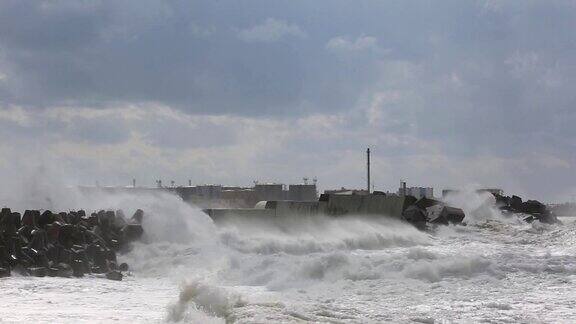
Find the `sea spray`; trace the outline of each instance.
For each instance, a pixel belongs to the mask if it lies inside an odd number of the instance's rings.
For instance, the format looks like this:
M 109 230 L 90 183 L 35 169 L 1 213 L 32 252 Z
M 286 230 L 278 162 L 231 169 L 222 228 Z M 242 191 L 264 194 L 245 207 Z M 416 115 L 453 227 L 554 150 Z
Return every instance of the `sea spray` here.
M 474 188 L 469 188 L 462 191 L 450 193 L 445 197 L 443 199 L 448 205 L 460 208 L 464 211 L 466 216 L 464 222 L 468 224 L 477 224 L 492 220 L 496 220 L 502 222 L 517 222 L 516 218 L 505 217 L 495 205 L 496 200 L 492 194 L 488 192 L 477 192 Z
M 218 319 L 209 319 L 209 322 L 220 323 L 222 318 L 226 322 L 232 322 L 232 309 L 235 307 L 241 307 L 245 304 L 238 295 L 228 292 L 222 288 L 204 283 L 200 281 L 190 281 L 183 284 L 180 291 L 179 298 L 177 302 L 169 306 L 167 319 L 170 321 L 197 320 L 199 315 L 196 311 L 200 310 Z M 208 318 L 203 319 L 208 320 Z
M 245 253 L 274 254 L 278 253 L 297 254 L 304 254 L 344 250 L 377 250 L 388 247 L 403 246 L 425 245 L 430 243 L 429 235 L 408 224 L 393 219 L 368 217 L 357 215 L 338 218 L 320 215 L 306 216 L 289 215 L 272 223 L 239 219 L 219 229 L 221 241 L 230 248 Z

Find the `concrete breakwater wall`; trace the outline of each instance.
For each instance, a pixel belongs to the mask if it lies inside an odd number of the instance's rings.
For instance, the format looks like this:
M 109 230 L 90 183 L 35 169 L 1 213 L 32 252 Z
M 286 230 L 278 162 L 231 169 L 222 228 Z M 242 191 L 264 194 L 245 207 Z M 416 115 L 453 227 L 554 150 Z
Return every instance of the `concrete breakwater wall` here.
M 464 218 L 463 210 L 446 206 L 439 201 L 424 198 L 417 200 L 411 196 L 388 195 L 377 193 L 366 195 L 356 195 L 322 194 L 318 201 L 266 201 L 260 202 L 253 208 L 236 209 L 232 208 L 216 208 L 203 210 L 217 223 L 233 222 L 239 219 L 268 221 L 288 216 L 298 217 L 303 216 L 325 215 L 333 217 L 361 216 L 379 218 L 391 218 L 409 222 L 419 228 L 424 228 L 429 223 L 439 223 L 443 224 L 454 223 L 460 223 Z
M 357 216 L 398 219 L 412 224 L 420 229 L 424 229 L 431 225 L 442 225 L 463 223 L 466 215 L 462 209 L 451 206 L 444 202 L 423 197 L 419 199 L 409 196 L 379 193 L 357 195 L 327 194 L 321 195 L 318 201 L 263 201 L 256 204 L 255 208 L 229 208 L 203 209 L 216 223 L 232 222 L 239 220 L 275 221 L 287 217 L 298 217 L 320 215 L 335 217 Z M 534 200 L 523 201 L 518 196 L 504 197 L 497 193 L 492 193 L 493 208 L 500 210 L 504 216 L 517 216 L 529 223 L 535 220 L 550 224 L 560 223 L 552 211 L 543 204 Z

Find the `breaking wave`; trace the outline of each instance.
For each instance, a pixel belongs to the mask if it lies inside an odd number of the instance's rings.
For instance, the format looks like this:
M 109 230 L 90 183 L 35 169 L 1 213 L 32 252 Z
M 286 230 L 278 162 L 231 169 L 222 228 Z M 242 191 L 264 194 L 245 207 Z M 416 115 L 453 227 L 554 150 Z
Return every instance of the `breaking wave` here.
M 377 250 L 390 247 L 422 245 L 430 244 L 429 235 L 407 224 L 388 219 L 377 220 L 359 217 L 332 218 L 324 216 L 309 217 L 287 217 L 273 226 L 266 224 L 236 222 L 231 226 L 223 227 L 220 233 L 221 242 L 232 249 L 245 253 L 273 254 L 282 253 L 300 255 L 312 253 L 346 250 Z
M 168 307 L 167 320 L 177 322 L 181 321 L 190 322 L 217 323 L 228 322 L 232 322 L 232 311 L 234 307 L 240 307 L 245 304 L 238 295 L 228 292 L 222 288 L 197 281 L 192 281 L 184 283 L 181 289 L 178 301 Z

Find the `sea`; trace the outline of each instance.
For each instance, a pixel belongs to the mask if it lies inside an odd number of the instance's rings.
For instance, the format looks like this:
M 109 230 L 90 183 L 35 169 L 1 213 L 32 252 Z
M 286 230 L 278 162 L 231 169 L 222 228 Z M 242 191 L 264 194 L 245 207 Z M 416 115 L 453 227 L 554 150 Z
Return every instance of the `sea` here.
M 56 210 L 83 209 L 123 209 L 127 215 L 139 208 L 145 210 L 145 238 L 119 259 L 130 264 L 130 270 L 120 282 L 89 275 L 83 278 L 42 278 L 18 276 L 0 279 L 0 323 L 41 323 L 576 323 L 576 218 L 564 217 L 562 225 L 528 224 L 521 217 L 501 215 L 489 197 L 471 193 L 451 199 L 450 203 L 465 209 L 465 225 L 443 226 L 420 231 L 408 224 L 384 217 L 376 219 L 359 215 L 342 218 L 292 216 L 271 224 L 243 219 L 218 227 L 200 210 L 169 194 L 151 195 L 112 195 L 103 193 L 96 197 L 68 197 L 61 202 L 50 200 L 50 207 Z

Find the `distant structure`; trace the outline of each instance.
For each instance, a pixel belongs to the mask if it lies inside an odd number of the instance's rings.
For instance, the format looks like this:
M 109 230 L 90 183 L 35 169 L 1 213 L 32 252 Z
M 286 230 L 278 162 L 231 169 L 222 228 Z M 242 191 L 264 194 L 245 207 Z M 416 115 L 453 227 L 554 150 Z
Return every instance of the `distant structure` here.
M 407 191 L 407 185 L 406 181 L 402 180 L 400 182 L 400 186 L 398 191 L 398 195 L 401 196 L 406 196 L 408 194 Z
M 418 199 L 423 198 L 427 198 L 432 199 L 434 198 L 433 189 L 434 188 L 428 187 L 411 187 L 406 189 L 407 195 L 413 196 Z
M 305 183 L 299 184 L 292 184 L 286 187 L 284 184 L 272 183 L 262 183 L 254 181 L 254 187 L 226 186 L 215 184 L 206 184 L 193 186 L 191 180 L 188 181 L 188 186 L 176 186 L 175 181 L 171 181 L 171 186 L 162 186 L 162 180 L 156 180 L 156 187 L 136 187 L 134 178 L 131 186 L 112 186 L 104 187 L 98 186 L 94 187 L 82 186 L 78 188 L 82 191 L 87 192 L 101 190 L 112 193 L 130 192 L 135 193 L 145 193 L 168 192 L 174 193 L 181 197 L 184 201 L 194 204 L 203 208 L 226 207 L 241 208 L 252 208 L 260 201 L 283 201 L 287 200 L 302 201 L 315 201 L 318 199 L 317 184 L 317 180 L 313 178 L 313 183 L 308 183 L 309 178 L 303 178 Z
M 479 193 L 491 193 L 495 195 L 498 195 L 503 196 L 505 191 L 499 188 L 483 188 L 481 189 L 477 189 L 476 192 Z M 442 197 L 446 197 L 447 195 L 461 192 L 461 190 L 448 189 L 444 189 L 443 191 L 442 189 Z
M 195 190 L 195 194 L 205 199 L 219 199 L 221 198 L 222 190 L 222 185 L 207 184 L 205 185 L 199 185 L 195 187 L 193 187 Z
M 305 183 L 303 184 L 294 184 L 288 186 L 288 195 L 287 200 L 300 201 L 312 201 L 317 200 L 318 196 L 316 185 L 316 183 L 310 184 Z
M 365 189 L 350 189 L 343 187 L 339 189 L 326 190 L 325 189 L 324 194 L 329 194 L 348 195 L 367 195 L 370 193 Z
M 260 201 L 277 200 L 286 200 L 284 193 L 284 188 L 283 184 L 271 183 L 259 183 L 253 186 L 257 196 Z
M 412 196 L 418 199 L 422 198 L 426 198 L 433 199 L 434 197 L 433 187 L 407 187 L 406 181 L 401 180 L 399 189 L 398 190 L 398 195 L 401 196 Z

